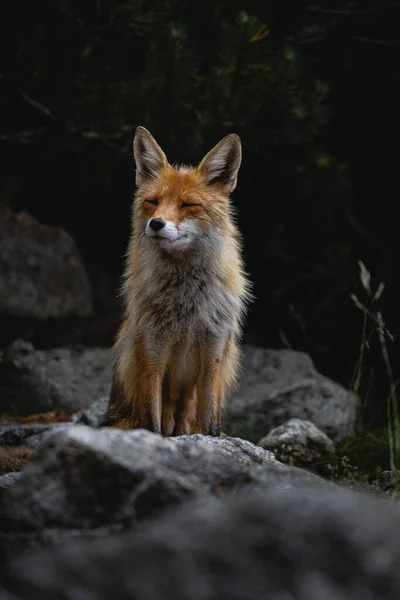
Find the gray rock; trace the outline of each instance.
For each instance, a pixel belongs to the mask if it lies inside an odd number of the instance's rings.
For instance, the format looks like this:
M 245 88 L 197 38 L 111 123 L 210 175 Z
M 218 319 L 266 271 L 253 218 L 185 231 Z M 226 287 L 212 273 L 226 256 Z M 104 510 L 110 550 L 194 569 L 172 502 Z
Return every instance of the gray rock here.
M 359 400 L 355 395 L 317 372 L 310 357 L 304 353 L 287 350 L 276 350 L 245 346 L 244 350 L 243 369 L 237 390 L 227 402 L 223 417 L 223 431 L 229 435 L 241 437 L 256 442 L 268 431 L 294 417 L 311 421 L 336 442 L 353 434 Z
M 218 437 L 205 436 L 198 434 L 188 436 L 181 436 L 168 439 L 184 452 L 185 456 L 189 457 L 193 460 L 203 461 L 208 452 L 224 453 L 233 463 L 249 466 L 279 464 L 272 453 L 260 448 L 245 440 L 238 438 Z M 209 468 L 208 464 L 200 465 L 195 468 L 200 470 L 200 474 L 203 466 Z M 205 477 L 205 472 L 200 476 Z
M 36 552 L 18 561 L 3 580 L 4 592 L 11 595 L 13 600 L 77 600 L 121 600 L 128 597 L 137 600 L 325 600 L 397 600 L 400 596 L 400 512 L 397 506 L 345 490 L 322 485 L 317 489 L 300 489 L 293 493 L 272 487 L 254 490 L 249 494 L 247 488 L 228 498 L 208 498 L 192 502 L 124 534 L 91 541 L 68 541 L 48 551 Z
M 111 428 L 95 429 L 81 425 L 71 425 L 45 438 L 0 507 L 0 554 L 3 558 L 33 544 L 40 544 L 50 539 L 58 540 L 80 530 L 84 536 L 90 532 L 120 529 L 161 512 L 167 508 L 197 496 L 229 493 L 244 485 L 266 482 L 259 470 L 280 467 L 287 472 L 277 475 L 275 482 L 281 477 L 282 485 L 289 486 L 291 467 L 280 465 L 268 451 L 239 439 L 208 438 L 201 435 L 165 438 L 144 430 L 123 431 Z M 295 469 L 294 480 L 301 481 L 302 471 Z M 304 481 L 310 481 L 310 474 L 304 473 Z
M 293 418 L 269 432 L 267 436 L 263 437 L 259 442 L 258 445 L 274 453 L 277 459 L 286 464 L 307 467 L 315 466 L 319 463 L 325 462 L 334 457 L 335 453 L 335 448 L 331 439 L 311 422 L 305 420 Z
M 109 400 L 109 396 L 104 396 L 96 400 L 86 408 L 82 410 L 81 414 L 79 418 L 79 422 L 83 424 L 89 425 L 93 427 L 99 427 L 107 411 L 108 407 Z
M 72 314 L 83 316 L 89 315 L 92 309 L 91 291 L 87 275 L 72 237 L 62 229 L 43 225 L 27 213 L 15 214 L 5 206 L 1 204 L 0 209 L 0 312 L 6 315 L 37 319 L 60 318 Z
M 0 374 L 3 386 L 13 390 L 15 398 L 14 404 L 18 410 L 18 405 L 29 406 L 31 413 L 61 408 L 70 409 L 86 407 L 101 396 L 108 395 L 111 388 L 112 369 L 111 352 L 108 348 L 58 348 L 50 350 L 37 350 L 28 342 L 21 340 L 16 340 L 5 351 L 0 367 Z
M 57 435 L 61 433 L 61 431 L 65 430 L 74 425 L 74 422 L 68 422 L 64 423 L 55 423 L 51 425 L 46 429 L 39 431 L 34 434 L 27 437 L 25 444 L 32 448 L 38 448 L 46 439 L 49 436 Z
M 11 472 L 0 476 L 0 495 L 1 495 L 11 487 L 18 480 L 20 476 L 20 472 Z
M 247 479 L 243 479 L 241 483 L 246 483 L 247 487 L 248 493 L 252 493 L 253 489 L 261 488 L 265 490 L 270 488 L 291 491 L 302 489 L 318 489 L 323 485 L 325 490 L 331 488 L 334 492 L 338 486 L 331 482 L 327 481 L 316 475 L 303 469 L 279 463 L 266 467 L 261 466 L 252 468 L 247 475 Z
M 47 433 L 60 430 L 73 424 L 74 423 L 53 423 L 45 424 L 29 423 L 27 424 L 9 421 L 11 422 L 0 422 L 0 444 L 12 446 L 26 445 L 30 447 L 37 447 Z
M 155 512 L 178 500 L 219 487 L 230 487 L 235 484 L 235 478 L 248 473 L 251 466 L 279 464 L 271 453 L 242 440 L 217 438 L 209 438 L 199 435 L 176 438 L 165 438 L 144 430 L 123 431 L 111 428 L 92 429 L 83 425 L 71 425 L 46 437 L 25 469 L 2 516 L 11 520 L 15 519 L 28 530 L 49 527 L 95 527 Z

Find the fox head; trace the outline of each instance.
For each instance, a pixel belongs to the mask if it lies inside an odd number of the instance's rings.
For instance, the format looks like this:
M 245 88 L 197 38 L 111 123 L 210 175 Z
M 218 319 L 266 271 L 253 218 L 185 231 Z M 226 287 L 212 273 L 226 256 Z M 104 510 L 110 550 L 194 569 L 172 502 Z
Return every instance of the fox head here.
M 237 176 L 241 161 L 241 147 L 240 138 L 234 134 L 227 135 L 206 155 L 197 167 L 179 166 L 169 164 L 166 156 L 149 131 L 143 127 L 138 127 L 135 134 L 133 145 L 136 168 L 136 177 L 137 191 L 134 203 L 134 226 L 141 242 L 168 252 L 183 251 L 205 246 L 217 237 L 222 238 L 227 229 L 231 230 L 233 225 L 230 216 L 229 196 L 236 186 Z

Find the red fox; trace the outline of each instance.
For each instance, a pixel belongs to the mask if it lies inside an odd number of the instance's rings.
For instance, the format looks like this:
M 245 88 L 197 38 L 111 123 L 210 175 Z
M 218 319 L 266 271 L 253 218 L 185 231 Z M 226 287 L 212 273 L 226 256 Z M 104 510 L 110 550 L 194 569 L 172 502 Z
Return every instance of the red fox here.
M 133 204 L 132 233 L 127 254 L 122 295 L 125 302 L 125 317 L 114 346 L 114 375 L 108 410 L 102 424 L 126 429 L 143 428 L 166 436 L 199 433 L 214 436 L 220 436 L 222 401 L 235 380 L 238 370 L 241 325 L 251 294 L 241 255 L 241 236 L 234 223 L 229 197 L 236 185 L 241 159 L 241 142 L 237 135 L 231 134 L 223 138 L 203 159 L 197 167 L 171 165 L 160 147 L 147 129 L 138 126 L 133 142 L 137 190 Z

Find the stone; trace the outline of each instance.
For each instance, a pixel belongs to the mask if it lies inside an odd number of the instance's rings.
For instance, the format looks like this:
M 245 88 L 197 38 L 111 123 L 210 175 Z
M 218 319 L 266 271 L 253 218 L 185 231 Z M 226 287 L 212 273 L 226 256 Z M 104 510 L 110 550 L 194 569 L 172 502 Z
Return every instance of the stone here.
M 17 447 L 21 445 L 25 445 L 29 447 L 37 447 L 41 442 L 46 433 L 60 430 L 74 423 L 36 424 L 25 424 L 11 421 L 9 422 L 0 422 L 0 444 L 10 447 Z
M 58 319 L 71 314 L 86 316 L 90 314 L 92 309 L 91 291 L 89 281 L 73 238 L 64 229 L 43 225 L 26 212 L 15 214 L 5 205 L 0 205 L 0 313 L 11 316 L 43 320 L 51 318 Z
M 40 545 L 50 539 L 55 542 L 80 532 L 83 536 L 99 532 L 120 530 L 161 513 L 171 506 L 184 503 L 190 498 L 231 493 L 243 485 L 265 483 L 265 478 L 259 471 L 264 468 L 280 468 L 286 472 L 270 478 L 275 486 L 279 480 L 286 488 L 290 483 L 290 467 L 280 465 L 271 453 L 246 441 L 232 438 L 212 438 L 199 435 L 165 438 L 145 430 L 124 431 L 111 428 L 94 429 L 83 425 L 71 425 L 47 435 L 0 506 L 0 555 L 3 559 L 33 545 Z M 303 481 L 318 480 L 310 474 L 304 473 Z M 295 469 L 294 480 L 301 481 L 302 472 Z
M 4 474 L 0 475 L 0 496 L 12 486 L 18 480 L 20 476 L 20 472 L 9 472 Z
M 31 343 L 21 340 L 15 340 L 5 351 L 0 366 L 0 377 L 3 386 L 13 391 L 15 411 L 18 412 L 28 406 L 31 413 L 61 408 L 70 409 L 87 407 L 100 397 L 109 394 L 111 389 L 112 367 L 111 350 L 107 348 L 73 347 L 57 348 L 49 350 L 36 350 Z
M 2 581 L 3 597 L 14 600 L 117 600 L 127 598 L 138 600 L 261 600 L 397 600 L 400 596 L 400 506 L 333 486 L 323 485 L 310 489 L 305 486 L 294 491 L 274 487 L 239 490 L 234 496 L 196 499 L 122 534 L 85 540 L 70 539 L 50 549 L 28 553 L 9 569 Z
M 80 416 L 79 421 L 83 424 L 89 425 L 93 427 L 97 427 L 101 424 L 103 419 L 106 414 L 108 407 L 109 400 L 109 396 L 104 396 L 96 400 L 87 407 L 83 409 Z
M 71 425 L 46 436 L 33 458 L 24 470 L 18 485 L 14 487 L 10 505 L 1 516 L 7 523 L 7 529 L 14 519 L 28 530 L 50 527 L 92 527 L 127 519 L 134 520 L 140 514 L 151 513 L 173 501 L 217 488 L 230 487 L 235 484 L 235 478 L 248 473 L 251 466 L 279 464 L 271 453 L 246 441 L 227 438 L 210 438 L 200 435 L 165 438 L 145 430 L 124 431 L 112 428 L 95 429 L 82 425 Z
M 310 357 L 304 353 L 284 349 L 278 350 L 249 346 L 243 346 L 243 367 L 237 389 L 226 403 L 222 423 L 224 432 L 231 436 L 240 437 L 256 442 L 269 431 L 291 418 L 310 420 L 336 443 L 353 435 L 359 401 L 356 395 L 317 372 Z
M 258 445 L 272 452 L 278 460 L 286 464 L 305 467 L 315 467 L 319 464 L 327 462 L 335 456 L 335 448 L 331 439 L 310 421 L 293 418 L 273 429 L 264 437 L 258 443 Z

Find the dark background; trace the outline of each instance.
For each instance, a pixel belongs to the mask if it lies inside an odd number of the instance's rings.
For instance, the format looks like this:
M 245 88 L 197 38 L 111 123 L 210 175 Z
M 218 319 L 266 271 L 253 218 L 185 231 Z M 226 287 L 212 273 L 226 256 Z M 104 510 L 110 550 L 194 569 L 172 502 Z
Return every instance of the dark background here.
M 135 128 L 140 124 L 149 128 L 171 160 L 197 162 L 225 134 L 236 131 L 242 138 L 244 156 L 234 200 L 245 242 L 245 256 L 256 296 L 246 327 L 245 340 L 265 346 L 292 348 L 309 352 L 320 371 L 361 393 L 371 419 L 384 420 L 389 384 L 374 316 L 381 311 L 388 330 L 385 334 L 395 385 L 400 375 L 397 346 L 400 254 L 398 185 L 400 126 L 400 3 L 381 0 L 332 1 L 246 0 L 162 0 L 136 1 L 20 0 L 16 2 L 0 2 L 0 141 L 1 157 L 0 200 L 16 210 L 27 210 L 44 223 L 64 227 L 74 235 L 93 282 L 97 310 L 115 314 L 97 338 L 86 328 L 80 342 L 111 344 L 119 306 L 115 298 L 129 232 L 130 203 L 134 187 L 134 168 L 131 146 Z M 372 294 L 382 280 L 386 285 L 380 300 L 373 301 L 360 282 L 360 259 L 371 273 Z M 371 311 L 363 338 L 363 313 L 350 299 L 352 293 Z M 353 377 L 362 346 L 365 350 L 357 382 Z

